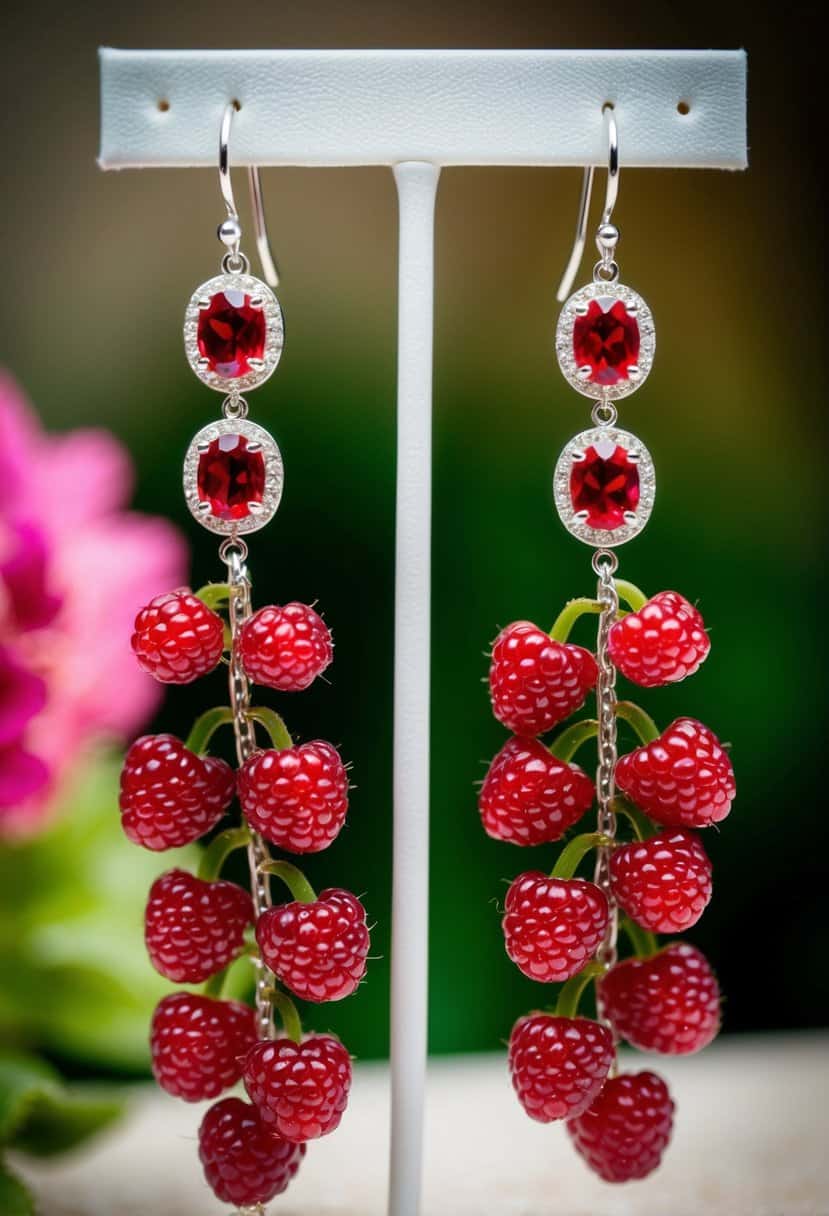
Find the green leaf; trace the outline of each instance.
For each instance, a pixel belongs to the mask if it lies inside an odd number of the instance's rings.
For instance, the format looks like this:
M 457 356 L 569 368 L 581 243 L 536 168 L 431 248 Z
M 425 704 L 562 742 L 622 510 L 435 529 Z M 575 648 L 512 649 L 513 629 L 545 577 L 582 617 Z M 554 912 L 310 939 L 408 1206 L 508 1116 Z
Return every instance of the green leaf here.
M 58 1076 L 44 1061 L 22 1054 L 2 1053 L 0 1057 L 0 1145 L 40 1156 L 63 1152 L 76 1146 L 118 1118 L 122 1110 L 122 1103 L 96 1086 L 79 1086 L 67 1089 Z
M 26 1187 L 13 1175 L 9 1171 L 4 1162 L 0 1159 L 0 1211 L 5 1216 L 34 1216 L 35 1211 L 34 1202 Z

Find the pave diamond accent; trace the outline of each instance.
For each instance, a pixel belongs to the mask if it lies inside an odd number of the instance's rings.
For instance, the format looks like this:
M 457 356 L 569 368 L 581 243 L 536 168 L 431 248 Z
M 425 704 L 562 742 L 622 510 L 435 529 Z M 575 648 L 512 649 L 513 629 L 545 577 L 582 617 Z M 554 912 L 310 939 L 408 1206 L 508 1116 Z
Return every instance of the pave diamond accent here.
M 240 418 L 225 418 L 209 424 L 200 430 L 191 442 L 185 457 L 183 476 L 184 493 L 190 513 L 208 530 L 224 535 L 237 535 L 259 530 L 273 517 L 280 503 L 284 480 L 284 469 L 280 451 L 274 439 L 266 430 L 249 420 Z M 221 504 L 205 495 L 205 478 L 204 459 L 211 453 L 215 454 L 227 437 L 234 441 L 234 449 L 244 449 L 245 457 L 261 455 L 264 466 L 264 483 L 259 484 L 258 458 L 254 474 L 256 483 L 243 515 L 236 510 L 223 510 Z
M 556 353 L 561 371 L 568 383 L 582 394 L 595 400 L 619 399 L 635 391 L 645 380 L 651 369 L 655 351 L 655 332 L 652 314 L 642 297 L 624 284 L 599 281 L 588 284 L 577 291 L 566 301 L 559 316 L 556 333 Z M 607 314 L 615 302 L 621 302 L 628 318 L 635 318 L 639 342 L 635 366 L 625 366 L 625 375 L 610 383 L 599 383 L 594 377 L 594 368 L 581 367 L 576 356 L 574 334 L 595 301 L 599 301 L 603 313 Z
M 652 511 L 655 495 L 655 470 L 650 454 L 642 442 L 629 432 L 614 427 L 603 426 L 579 433 L 568 442 L 558 459 L 553 478 L 554 499 L 559 516 L 566 529 L 578 539 L 596 548 L 616 547 L 630 540 L 643 529 Z M 620 448 L 624 451 L 626 463 L 634 464 L 638 473 L 638 500 L 633 504 L 634 495 L 629 496 L 628 503 L 631 509 L 622 510 L 620 522 L 611 527 L 595 527 L 591 522 L 591 511 L 578 509 L 574 502 L 573 484 L 578 484 L 578 476 L 574 477 L 574 469 L 584 461 L 590 449 L 597 453 L 613 453 Z
M 281 309 L 277 298 L 266 284 L 254 276 L 240 273 L 229 273 L 219 275 L 200 285 L 193 294 L 185 310 L 184 333 L 185 353 L 190 366 L 199 379 L 213 389 L 222 393 L 238 395 L 265 382 L 278 365 L 284 345 L 284 324 Z M 222 295 L 232 300 L 246 299 L 262 309 L 265 326 L 264 346 L 260 366 L 251 367 L 249 360 L 245 360 L 246 371 L 240 375 L 223 375 L 214 360 L 206 359 L 199 343 L 199 323 L 203 308 L 209 308 L 214 299 Z

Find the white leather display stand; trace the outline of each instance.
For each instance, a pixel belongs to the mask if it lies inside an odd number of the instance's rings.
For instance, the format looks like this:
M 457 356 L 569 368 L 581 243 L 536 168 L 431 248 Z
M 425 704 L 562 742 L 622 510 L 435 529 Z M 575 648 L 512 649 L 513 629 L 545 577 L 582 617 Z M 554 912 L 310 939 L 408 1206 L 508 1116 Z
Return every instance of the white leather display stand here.
M 393 167 L 400 205 L 394 752 L 394 806 L 390 1216 L 418 1216 L 420 1201 L 427 1014 L 429 831 L 429 743 L 431 420 L 434 201 L 441 165 L 511 165 L 568 166 L 607 162 L 602 107 L 612 101 L 619 125 L 621 167 L 746 168 L 746 60 L 742 51 L 264 51 L 129 51 L 101 50 L 102 107 L 101 168 L 106 169 L 208 166 L 216 164 L 219 125 L 225 105 L 235 98 L 241 106 L 233 125 L 232 163 L 271 166 L 387 165 Z

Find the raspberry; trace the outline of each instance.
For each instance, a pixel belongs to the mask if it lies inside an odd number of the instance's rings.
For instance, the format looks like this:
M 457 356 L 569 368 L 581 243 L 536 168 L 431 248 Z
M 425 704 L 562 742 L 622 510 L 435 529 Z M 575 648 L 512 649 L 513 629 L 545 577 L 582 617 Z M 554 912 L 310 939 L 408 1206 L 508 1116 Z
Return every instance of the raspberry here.
M 484 828 L 490 837 L 518 845 L 533 845 L 557 841 L 580 818 L 592 803 L 594 788 L 592 781 L 577 765 L 565 763 L 550 754 L 549 750 L 537 739 L 512 737 L 492 761 L 479 795 L 479 807 Z
M 693 718 L 679 718 L 663 731 L 658 739 L 624 756 L 618 761 L 615 772 L 616 783 L 640 809 L 660 824 L 701 828 L 720 821 L 728 815 L 736 790 L 732 765 L 728 756 L 711 730 Z
M 676 592 L 666 591 L 653 596 L 639 611 L 628 614 L 611 627 L 609 638 L 609 651 L 612 662 L 629 680 L 643 687 L 656 687 L 680 681 L 696 672 L 709 653 L 710 641 L 701 615 L 694 605 Z
M 131 644 L 141 668 L 161 683 L 186 684 L 213 670 L 221 660 L 224 647 L 224 626 L 221 618 L 188 590 L 184 589 L 157 596 L 137 614 Z
M 696 947 L 685 943 L 673 943 L 647 959 L 632 958 L 617 964 L 601 978 L 597 985 L 597 995 L 603 1015 L 611 1024 L 616 1035 L 638 1049 L 666 1054 L 690 1054 L 707 1046 L 717 1034 L 720 1024 L 720 995 L 718 983 L 706 959 Z
M 698 836 L 683 829 L 670 829 L 641 842 L 634 842 L 617 847 L 611 856 L 610 867 L 614 895 L 619 904 L 632 920 L 655 933 L 673 933 L 687 929 L 698 921 L 711 898 L 712 888 L 712 866 Z
M 258 1108 L 264 1123 L 279 1136 L 293 1143 L 300 1143 L 326 1135 L 338 1126 L 347 1103 L 351 1080 L 351 1060 L 342 1042 L 330 1035 L 308 1035 L 300 1045 L 288 1038 L 259 1042 L 249 1052 L 244 1064 L 243 1079 L 249 1096 Z
M 171 734 L 142 736 L 132 744 L 126 755 L 120 779 L 120 807 L 124 832 L 131 841 L 153 851 L 159 851 L 191 843 L 209 831 L 221 818 L 233 797 L 235 781 L 232 769 L 222 759 L 197 755 Z
M 364 977 L 370 941 L 364 906 L 353 894 L 341 889 L 327 889 L 313 902 L 292 902 L 265 910 L 256 925 L 256 938 L 266 964 L 283 984 L 301 999 L 314 1002 L 336 1001 L 351 995 Z
M 200 984 L 228 965 L 243 947 L 245 926 L 254 920 L 253 904 L 249 894 L 236 884 L 225 881 L 206 882 L 180 869 L 173 869 L 160 876 L 151 887 L 145 914 L 145 941 L 150 959 L 157 972 L 178 983 Z
M 674 1107 L 667 1086 L 660 1077 L 648 1071 L 618 1075 L 610 1079 L 592 1105 L 582 1114 L 568 1121 L 567 1128 L 576 1148 L 592 1169 L 608 1182 L 623 1182 L 646 1177 L 659 1165 L 662 1154 L 671 1137 Z
M 597 664 L 590 652 L 572 644 L 553 641 L 548 634 L 530 622 L 520 621 L 507 626 L 498 636 L 493 646 L 489 680 L 492 706 L 495 717 L 506 727 L 517 734 L 536 735 L 546 732 L 581 706 L 597 678 Z
M 282 606 L 262 607 L 243 625 L 239 637 L 238 645 L 242 663 L 249 678 L 259 684 L 282 691 L 302 691 L 332 663 L 333 645 L 331 634 L 323 619 L 308 605 L 293 602 Z
M 243 812 L 251 826 L 273 844 L 292 853 L 314 853 L 327 848 L 337 836 L 344 822 L 348 807 L 348 777 L 340 755 L 331 744 L 318 740 L 278 751 L 270 750 L 254 753 L 239 770 L 238 789 Z
M 217 1000 L 190 993 L 174 993 L 162 999 L 156 1007 L 152 1020 L 150 1041 L 153 1073 L 159 1085 L 169 1093 L 188 1101 L 198 1101 L 216 1097 L 239 1080 L 244 1058 L 255 1042 L 255 1017 L 252 1009 L 240 1002 Z
M 522 1106 L 531 1118 L 544 1123 L 580 1114 L 593 1102 L 604 1084 L 614 1058 L 613 1040 L 609 1031 L 598 1023 L 581 1017 L 567 1018 L 537 1013 L 520 1018 L 513 1027 L 509 1045 L 509 1066 L 514 1087 Z
M 272 1135 L 265 1128 L 255 1107 L 236 1097 L 230 1097 L 217 1102 L 206 1112 L 199 1129 L 199 1154 L 207 1181 L 219 1200 L 241 1207 L 255 1207 L 284 1192 L 296 1173 L 306 1150 L 304 1145 L 291 1144 Z
M 603 939 L 609 916 L 608 902 L 604 894 L 594 883 L 578 879 L 562 880 L 549 877 L 541 872 L 531 871 L 518 876 L 511 884 L 506 897 L 506 912 L 502 922 L 507 955 L 528 978 L 545 983 L 564 981 L 579 972 L 592 957 Z

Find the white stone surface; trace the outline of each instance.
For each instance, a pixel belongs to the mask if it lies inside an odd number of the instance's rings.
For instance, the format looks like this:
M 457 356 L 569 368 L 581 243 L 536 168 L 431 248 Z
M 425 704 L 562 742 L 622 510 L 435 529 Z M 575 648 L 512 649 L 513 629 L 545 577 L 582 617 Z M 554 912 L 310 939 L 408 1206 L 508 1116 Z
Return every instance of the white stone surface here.
M 508 1084 L 503 1057 L 464 1057 L 433 1061 L 429 1071 L 423 1216 L 825 1216 L 829 1211 L 829 1161 L 826 1112 L 829 1105 L 829 1035 L 726 1039 L 695 1058 L 671 1060 L 626 1056 L 629 1067 L 653 1066 L 668 1078 L 678 1108 L 674 1140 L 661 1169 L 647 1181 L 613 1188 L 594 1178 L 573 1151 L 562 1126 L 533 1124 L 521 1111 Z M 207 1192 L 196 1157 L 196 1132 L 201 1110 L 148 1090 L 140 1090 L 128 1120 L 84 1153 L 59 1163 L 22 1166 L 40 1200 L 42 1216 L 204 1216 L 228 1210 Z M 301 1173 L 290 1191 L 270 1205 L 270 1216 L 381 1216 L 385 1212 L 388 1147 L 388 1085 L 385 1065 L 357 1066 L 351 1106 L 337 1134 L 310 1146 Z

